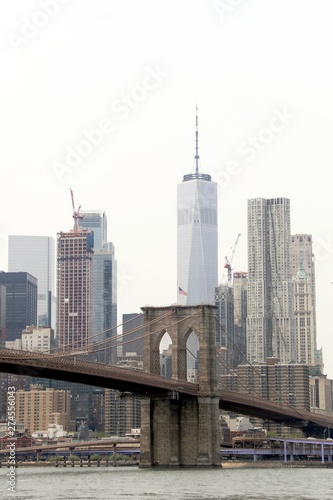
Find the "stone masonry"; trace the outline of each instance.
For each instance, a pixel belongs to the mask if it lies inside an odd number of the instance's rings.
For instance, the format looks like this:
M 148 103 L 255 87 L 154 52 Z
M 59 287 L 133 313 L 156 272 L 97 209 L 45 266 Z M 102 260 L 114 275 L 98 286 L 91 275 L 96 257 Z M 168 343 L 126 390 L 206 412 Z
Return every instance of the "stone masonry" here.
M 168 398 L 142 398 L 141 403 L 141 444 L 140 467 L 173 466 L 196 467 L 200 466 L 209 467 L 220 465 L 219 450 L 219 399 L 216 386 L 215 305 L 182 306 L 174 305 L 166 307 L 143 307 L 144 319 L 144 354 L 143 365 L 144 371 L 155 374 L 160 374 L 159 355 L 159 347 L 161 339 L 166 332 L 170 335 L 172 342 L 172 378 L 186 381 L 186 343 L 189 336 L 193 331 L 199 339 L 199 356 L 200 376 L 198 397 L 184 397 L 175 392 Z

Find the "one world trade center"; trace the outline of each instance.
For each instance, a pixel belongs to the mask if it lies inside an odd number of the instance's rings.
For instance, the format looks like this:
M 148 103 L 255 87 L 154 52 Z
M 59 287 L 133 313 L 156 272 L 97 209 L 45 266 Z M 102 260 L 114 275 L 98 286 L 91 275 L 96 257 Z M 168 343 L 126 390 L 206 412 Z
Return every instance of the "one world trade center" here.
M 195 150 L 195 172 L 184 175 L 182 183 L 178 184 L 177 197 L 177 288 L 178 305 L 215 304 L 215 288 L 218 283 L 218 246 L 217 211 L 217 183 L 212 182 L 210 175 L 201 172 L 199 166 L 198 141 L 198 113 L 196 115 Z

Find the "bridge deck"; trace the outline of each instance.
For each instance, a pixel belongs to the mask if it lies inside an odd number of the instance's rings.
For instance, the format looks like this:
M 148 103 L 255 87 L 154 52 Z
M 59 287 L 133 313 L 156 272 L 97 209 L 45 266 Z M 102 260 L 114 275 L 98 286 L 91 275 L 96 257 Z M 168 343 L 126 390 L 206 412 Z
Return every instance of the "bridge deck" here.
M 86 361 L 76 358 L 61 357 L 59 354 L 53 355 L 9 349 L 0 349 L 0 372 L 39 377 L 58 380 L 62 380 L 107 388 L 117 389 L 121 391 L 150 396 L 167 394 L 173 391 L 195 397 L 198 393 L 198 384 L 194 384 L 148 373 L 138 370 Z
M 138 370 L 86 361 L 76 358 L 62 357 L 58 354 L 54 355 L 8 349 L 0 349 L 0 372 L 34 376 L 45 378 L 68 381 L 101 387 L 110 388 L 143 396 L 155 397 L 171 397 L 173 392 L 187 397 L 200 395 L 200 385 L 148 373 Z M 267 400 L 245 393 L 223 390 L 215 395 L 220 398 L 220 409 L 234 411 L 241 414 L 253 416 L 301 428 L 307 432 L 314 433 L 325 428 L 333 428 L 333 417 L 315 413 Z

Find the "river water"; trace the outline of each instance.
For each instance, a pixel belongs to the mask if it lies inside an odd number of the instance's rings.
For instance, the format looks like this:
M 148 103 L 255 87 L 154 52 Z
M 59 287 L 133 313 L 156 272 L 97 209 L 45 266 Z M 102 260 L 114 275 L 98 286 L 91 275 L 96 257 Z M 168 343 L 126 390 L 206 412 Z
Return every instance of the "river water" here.
M 207 499 L 252 500 L 333 500 L 333 468 L 252 468 L 196 470 L 192 469 L 171 470 L 141 469 L 134 467 L 85 468 L 27 467 L 16 468 L 16 492 L 7 491 L 7 468 L 0 469 L 0 499 L 7 500 L 68 500 L 90 499 L 107 500 L 142 500 L 167 500 L 171 499 L 188 500 Z

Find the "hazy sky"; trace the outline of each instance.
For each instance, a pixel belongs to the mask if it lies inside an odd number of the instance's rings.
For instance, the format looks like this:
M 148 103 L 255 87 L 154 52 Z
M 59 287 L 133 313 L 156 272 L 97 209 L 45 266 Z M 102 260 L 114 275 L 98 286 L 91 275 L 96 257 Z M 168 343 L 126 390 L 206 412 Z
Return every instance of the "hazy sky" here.
M 114 243 L 119 270 L 118 319 L 125 312 L 138 312 L 143 305 L 169 305 L 177 301 L 176 264 L 176 203 L 177 183 L 193 169 L 195 108 L 197 102 L 199 109 L 201 168 L 219 184 L 219 276 L 222 281 L 225 254 L 229 256 L 237 235 L 241 233 L 233 263 L 234 270 L 247 270 L 247 199 L 257 197 L 290 197 L 292 233 L 308 233 L 313 235 L 316 258 L 318 345 L 324 349 L 325 372 L 333 379 L 333 342 L 331 314 L 333 299 L 333 203 L 330 171 L 333 155 L 333 103 L 332 26 L 333 4 L 331 0 L 219 0 L 13 0 L 0 3 L 1 49 L 1 114 L 1 170 L 0 269 L 7 270 L 7 234 L 54 235 L 73 227 L 70 187 L 83 210 L 104 209 L 108 217 L 108 239 Z

